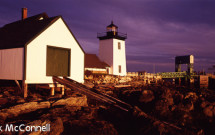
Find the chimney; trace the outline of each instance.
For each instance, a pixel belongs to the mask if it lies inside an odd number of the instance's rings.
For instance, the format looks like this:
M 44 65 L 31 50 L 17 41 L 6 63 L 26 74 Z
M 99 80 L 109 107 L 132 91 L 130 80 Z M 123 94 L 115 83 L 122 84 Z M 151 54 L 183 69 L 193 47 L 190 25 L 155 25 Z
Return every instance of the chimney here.
M 22 20 L 23 20 L 27 18 L 27 8 L 22 8 Z

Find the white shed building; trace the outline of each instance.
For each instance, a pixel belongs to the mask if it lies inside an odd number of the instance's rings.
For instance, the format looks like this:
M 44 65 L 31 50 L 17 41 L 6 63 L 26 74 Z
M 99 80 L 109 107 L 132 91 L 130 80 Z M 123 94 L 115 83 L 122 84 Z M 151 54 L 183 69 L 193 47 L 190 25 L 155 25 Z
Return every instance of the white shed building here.
M 38 84 L 53 83 L 52 76 L 63 76 L 68 77 L 75 80 L 79 82 L 84 82 L 84 52 L 82 48 L 65 22 L 61 16 L 51 17 L 44 13 L 27 18 L 27 10 L 23 10 L 23 19 L 6 25 L 0 28 L 0 79 L 7 80 L 21 80 L 25 82 L 25 84 Z

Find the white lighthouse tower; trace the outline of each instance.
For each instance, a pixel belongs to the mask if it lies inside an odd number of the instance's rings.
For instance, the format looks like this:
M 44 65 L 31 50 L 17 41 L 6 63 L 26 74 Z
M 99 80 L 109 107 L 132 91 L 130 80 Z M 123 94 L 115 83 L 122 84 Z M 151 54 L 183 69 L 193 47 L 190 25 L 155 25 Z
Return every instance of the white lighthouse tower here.
M 114 22 L 112 20 L 111 24 L 106 27 L 106 32 L 104 33 L 98 33 L 97 37 L 99 38 L 99 56 L 100 60 L 106 62 L 110 67 L 109 74 L 124 76 L 126 75 L 126 63 L 125 44 L 125 39 L 127 38 L 127 34 L 119 33 L 118 31 L 118 27 L 112 23 Z

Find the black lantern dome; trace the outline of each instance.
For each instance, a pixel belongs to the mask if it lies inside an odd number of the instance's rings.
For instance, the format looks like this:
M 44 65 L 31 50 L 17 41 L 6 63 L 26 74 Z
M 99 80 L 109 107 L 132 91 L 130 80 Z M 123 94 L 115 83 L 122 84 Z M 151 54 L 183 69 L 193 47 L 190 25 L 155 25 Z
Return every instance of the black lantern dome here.
M 106 39 L 117 38 L 115 39 L 125 40 L 127 38 L 127 34 L 119 33 L 118 30 L 118 26 L 116 26 L 113 22 L 112 20 L 111 23 L 111 24 L 106 27 L 106 32 L 102 33 L 97 33 L 97 38 L 101 39 L 100 40 Z

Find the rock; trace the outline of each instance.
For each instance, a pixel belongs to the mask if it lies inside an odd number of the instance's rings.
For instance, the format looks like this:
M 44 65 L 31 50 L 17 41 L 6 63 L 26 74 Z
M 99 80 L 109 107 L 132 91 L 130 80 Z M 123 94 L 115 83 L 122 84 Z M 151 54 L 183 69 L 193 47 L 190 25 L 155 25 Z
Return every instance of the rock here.
M 189 92 L 185 97 L 185 99 L 190 99 L 190 101 L 192 101 L 194 103 L 197 101 L 198 97 L 196 94 L 197 93 L 192 92 Z
M 165 89 L 163 95 L 162 93 L 161 97 L 167 105 L 173 105 L 174 103 L 174 102 L 171 91 L 169 90 L 171 89 Z
M 203 111 L 206 116 L 209 117 L 213 117 L 213 106 L 209 105 L 211 106 L 209 106 L 205 108 L 204 109 Z
M 183 110 L 187 112 L 194 110 L 193 100 L 192 102 L 190 99 L 186 98 L 183 100 L 183 106 L 184 104 Z
M 203 101 L 200 106 L 202 107 L 200 108 L 205 108 L 209 103 L 210 102 L 204 101 Z
M 171 113 L 170 109 L 169 105 L 170 106 L 166 101 L 167 100 L 161 100 L 157 102 L 155 106 L 155 110 L 162 116 L 164 116 L 169 117 Z
M 28 135 L 26 134 L 31 135 L 60 135 L 64 130 L 63 122 L 60 117 L 57 117 L 52 120 L 53 121 L 47 120 L 36 120 L 32 122 L 25 124 L 27 126 L 47 126 L 47 124 L 50 124 L 50 131 L 39 131 L 41 130 L 30 132 L 31 133 L 27 132 L 23 132 L 21 131 L 20 130 L 19 135 Z
M 42 99 L 40 95 L 35 93 L 31 94 L 29 97 L 31 102 L 42 101 Z
M 109 95 L 113 95 L 114 94 L 113 91 L 106 91 L 105 93 Z
M 134 101 L 140 102 L 138 101 L 142 92 L 141 90 L 123 90 L 122 93 L 122 97 L 126 98 L 127 100 L 131 102 L 136 102 Z
M 141 102 L 147 103 L 152 101 L 152 99 L 153 101 L 155 97 L 154 96 L 153 92 L 150 90 L 144 90 L 142 93 L 142 94 L 139 99 L 140 103 Z
M 12 96 L 8 97 L 8 98 L 10 101 L 15 102 L 17 100 L 17 96 L 10 95 Z
M 188 112 L 194 110 L 194 106 L 192 102 L 187 104 L 186 104 L 184 108 L 185 111 Z
M 82 107 L 81 110 L 76 111 L 76 115 L 75 116 L 79 119 L 89 119 L 87 120 L 91 119 L 95 119 L 95 116 L 97 116 L 97 108 Z
M 4 96 L 10 97 L 11 96 L 9 92 L 7 91 L 5 91 L 3 92 Z
M 53 135 L 60 135 L 64 130 L 63 122 L 61 118 L 59 117 L 57 117 L 56 120 L 55 120 L 52 122 L 50 124 L 51 128 L 50 126 L 51 130 L 50 128 L 50 133 L 48 134 Z
M 0 106 L 8 103 L 8 99 L 6 98 L 0 98 Z
M 59 107 L 55 107 L 51 109 L 50 109 L 48 114 L 44 114 L 39 118 L 42 119 L 48 119 L 46 118 L 50 119 L 54 117 L 61 117 L 62 121 L 65 122 L 70 121 L 72 119 L 77 118 L 77 112 L 79 109 L 80 111 L 82 107 L 68 106 L 61 106 Z
M 184 98 L 183 94 L 181 94 L 178 92 L 176 92 L 173 96 L 173 100 L 175 105 L 177 105 L 182 102 L 183 98 Z
M 16 91 L 20 90 L 16 88 L 11 89 L 13 88 L 6 90 L 12 95 L 16 93 Z
M 19 103 L 25 103 L 25 99 L 24 98 L 20 98 L 18 97 L 16 102 Z
M 105 121 L 98 121 L 92 120 L 94 121 L 88 120 L 73 120 L 68 124 L 70 125 L 68 129 L 67 130 L 68 133 L 73 134 L 83 134 L 96 135 L 94 134 L 103 135 L 118 135 L 118 133 L 116 129 L 115 129 L 113 125 Z
M 50 124 L 50 129 L 51 127 L 51 123 L 52 124 L 50 120 L 37 120 L 30 122 L 24 125 L 27 126 L 47 126 L 47 124 Z M 39 127 L 38 130 L 39 131 L 35 131 L 34 132 L 35 128 L 31 128 L 33 129 L 33 132 L 21 131 L 19 131 L 19 135 L 46 135 L 50 133 L 51 131 L 51 128 L 50 130 L 50 131 L 40 131 Z
M 88 106 L 87 99 L 87 98 L 85 95 L 81 97 L 72 97 L 65 99 L 61 99 L 52 104 L 52 106 L 66 105 L 69 106 Z
M 19 115 L 29 113 L 35 111 L 39 109 L 48 108 L 50 108 L 50 102 L 46 101 L 47 102 L 39 102 L 41 103 L 35 102 L 31 102 L 18 105 L 11 107 L 7 109 L 2 109 L 0 112 L 0 118 L 4 120 L 8 118 L 11 118 L 19 116 Z
M 171 111 L 175 110 L 174 102 L 172 93 L 175 92 L 170 90 L 171 89 L 164 89 L 164 90 L 160 92 L 163 92 L 157 95 L 161 95 L 160 100 L 157 101 L 155 105 L 155 109 L 158 114 L 165 117 L 170 118 L 172 117 L 169 117 L 173 114 L 172 113 Z
M 59 99 L 63 97 L 63 96 L 65 96 L 60 93 L 56 93 L 54 96 L 55 98 L 59 98 Z
M 65 109 L 69 111 L 71 113 L 75 112 L 82 109 L 82 107 L 80 106 L 65 106 Z
M 154 127 L 157 127 L 157 130 L 161 133 L 159 134 L 164 134 L 168 132 L 164 124 L 158 121 L 155 121 L 153 124 Z
M 114 128 L 113 124 L 111 124 L 105 121 L 97 121 L 92 124 L 95 125 L 95 126 L 90 129 L 91 134 L 95 134 L 106 135 L 118 135 L 118 133 L 116 129 Z
M 215 116 L 215 106 L 214 105 L 212 110 L 213 112 L 213 116 Z
M 193 119 L 191 115 L 188 113 L 186 113 L 182 116 L 181 121 L 182 122 L 180 122 L 182 126 L 186 126 L 192 124 L 192 119 Z

